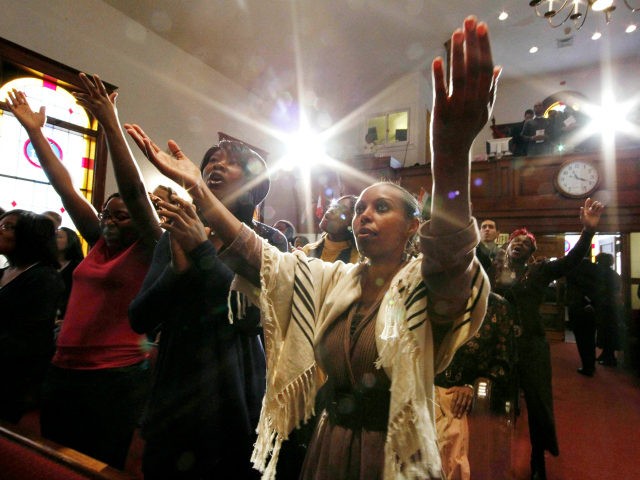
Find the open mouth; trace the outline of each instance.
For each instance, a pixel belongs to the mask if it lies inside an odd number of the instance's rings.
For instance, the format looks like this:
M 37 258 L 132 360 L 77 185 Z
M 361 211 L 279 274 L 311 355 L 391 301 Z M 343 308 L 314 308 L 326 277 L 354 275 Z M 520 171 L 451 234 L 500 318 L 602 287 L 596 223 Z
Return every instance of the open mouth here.
M 374 231 L 366 227 L 361 229 L 357 232 L 357 238 L 362 239 L 366 239 L 371 238 L 377 236 L 377 235 Z
M 225 178 L 221 174 L 215 173 L 213 173 L 208 176 L 207 183 L 207 185 L 212 186 L 219 186 L 225 183 Z

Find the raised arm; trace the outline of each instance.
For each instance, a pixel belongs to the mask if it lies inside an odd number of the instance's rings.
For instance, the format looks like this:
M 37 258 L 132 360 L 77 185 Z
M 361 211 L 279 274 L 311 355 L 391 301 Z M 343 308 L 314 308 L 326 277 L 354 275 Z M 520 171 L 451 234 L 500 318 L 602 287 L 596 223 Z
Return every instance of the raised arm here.
M 81 72 L 80 77 L 87 92 L 74 94 L 78 103 L 90 111 L 99 121 L 105 132 L 118 190 L 140 235 L 144 240 L 153 242 L 160 238 L 162 232 L 156 212 L 149 198 L 142 176 L 126 141 L 118 118 L 116 105 L 117 91 L 109 94 L 98 75 L 88 76 Z
M 550 281 L 565 275 L 577 266 L 588 252 L 591 247 L 592 240 L 600 220 L 601 215 L 604 209 L 604 205 L 600 202 L 587 198 L 584 204 L 580 209 L 580 218 L 583 228 L 579 239 L 571 250 L 563 257 L 548 263 L 546 267 L 546 278 Z
M 443 60 L 436 57 L 432 66 L 434 101 L 431 126 L 432 148 L 433 199 L 431 213 L 433 234 L 447 234 L 455 232 L 467 226 L 470 220 L 470 197 L 469 193 L 470 149 L 475 138 L 486 123 L 493 105 L 500 68 L 493 65 L 487 26 L 484 22 L 477 23 L 475 17 L 467 17 L 464 22 L 464 29 L 454 31 L 451 41 L 450 85 L 446 85 Z
M 7 103 L 11 111 L 25 129 L 37 154 L 41 167 L 55 190 L 61 198 L 63 204 L 75 225 L 86 240 L 93 245 L 100 238 L 100 228 L 97 213 L 93 207 L 74 186 L 70 174 L 54 153 L 42 130 L 45 124 L 46 118 L 44 105 L 40 108 L 39 112 L 34 112 L 29 105 L 25 93 L 15 90 L 8 93 Z
M 464 29 L 454 31 L 451 41 L 451 85 L 446 85 L 442 58 L 436 58 L 433 63 L 434 107 L 433 106 L 431 144 L 432 150 L 433 198 L 431 210 L 431 221 L 421 227 L 421 246 L 423 253 L 422 273 L 430 296 L 430 319 L 446 328 L 463 313 L 473 292 L 484 297 L 488 291 L 480 266 L 473 263 L 475 248 L 478 242 L 477 228 L 471 221 L 469 182 L 470 172 L 470 148 L 476 136 L 488 120 L 495 96 L 496 84 L 500 69 L 493 66 L 487 27 L 484 23 L 477 23 L 475 17 L 467 17 L 464 22 Z M 484 312 L 476 313 L 474 308 L 473 315 L 480 319 Z M 485 304 L 474 301 L 474 305 Z
M 211 192 L 203 180 L 198 168 L 182 151 L 176 142 L 172 140 L 167 141 L 170 154 L 162 151 L 146 134 L 138 125 L 125 124 L 124 128 L 151 162 L 157 167 L 160 172 L 180 185 L 188 191 L 203 217 L 215 232 L 216 238 L 220 239 L 224 245 L 229 245 L 239 234 L 242 224 Z M 161 210 L 160 214 L 170 217 L 174 213 L 170 210 Z M 163 228 L 171 228 L 168 224 L 162 223 Z

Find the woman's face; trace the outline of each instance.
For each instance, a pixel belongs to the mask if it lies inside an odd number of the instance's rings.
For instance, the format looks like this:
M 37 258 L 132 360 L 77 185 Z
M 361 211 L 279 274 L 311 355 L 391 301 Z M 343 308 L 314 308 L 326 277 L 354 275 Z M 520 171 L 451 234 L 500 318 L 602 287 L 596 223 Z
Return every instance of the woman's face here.
M 408 219 L 401 192 L 389 185 L 375 185 L 364 190 L 356 203 L 352 226 L 358 249 L 364 255 L 373 261 L 380 259 L 402 258 L 408 240 L 417 230 L 419 222 L 416 218 Z
M 533 252 L 533 242 L 528 236 L 524 235 L 518 235 L 512 239 L 508 246 L 507 250 L 507 254 L 510 259 L 514 261 L 525 262 L 529 259 Z
M 229 197 L 234 193 L 237 195 L 242 188 L 244 183 L 245 177 L 242 166 L 233 156 L 228 154 L 224 148 L 220 148 L 210 157 L 202 172 L 202 177 L 210 191 L 219 199 L 223 201 Z
M 15 228 L 18 218 L 16 215 L 6 215 L 0 222 L 0 254 L 5 255 L 10 255 L 15 249 L 16 244 L 15 235 Z
M 125 248 L 132 244 L 139 238 L 139 234 L 134 225 L 124 201 L 119 197 L 112 197 L 105 206 L 100 215 L 101 216 L 100 225 L 103 236 L 108 247 L 115 249 L 120 249 Z
M 64 252 L 68 245 L 68 237 L 66 231 L 62 230 L 63 229 L 58 229 L 56 232 L 56 240 L 57 248 L 58 252 Z
M 352 199 L 348 198 L 345 198 L 338 201 L 332 202 L 320 222 L 319 226 L 321 230 L 330 234 L 337 234 L 346 233 L 353 220 L 354 208 Z

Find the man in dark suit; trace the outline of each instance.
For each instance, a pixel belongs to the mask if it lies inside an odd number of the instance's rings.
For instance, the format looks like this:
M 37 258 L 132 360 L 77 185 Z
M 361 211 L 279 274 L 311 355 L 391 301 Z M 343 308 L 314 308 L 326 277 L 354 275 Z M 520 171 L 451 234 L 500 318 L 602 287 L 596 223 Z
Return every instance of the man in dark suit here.
M 481 224 L 480 228 L 481 236 L 481 241 L 476 248 L 476 256 L 487 274 L 489 270 L 499 248 L 496 242 L 499 232 L 497 229 L 495 221 L 490 219 L 485 219 Z
M 594 375 L 596 358 L 595 354 L 596 348 L 596 315 L 595 304 L 597 300 L 599 276 L 598 269 L 595 264 L 591 262 L 590 258 L 583 258 L 580 264 L 566 276 L 567 282 L 567 292 L 566 296 L 570 326 L 574 332 L 576 343 L 582 366 L 578 369 L 578 373 L 590 377 Z
M 525 121 L 522 132 L 522 139 L 527 142 L 527 156 L 544 155 L 550 153 L 550 142 L 548 129 L 549 125 L 548 119 L 544 117 L 545 109 L 543 103 L 540 101 L 534 105 L 534 118 Z
M 534 111 L 531 109 L 527 109 L 524 113 L 524 118 L 522 122 L 516 124 L 511 128 L 510 135 L 512 138 L 512 151 L 514 156 L 527 156 L 527 150 L 528 142 L 523 138 L 522 133 L 524 126 L 525 122 L 534 118 Z

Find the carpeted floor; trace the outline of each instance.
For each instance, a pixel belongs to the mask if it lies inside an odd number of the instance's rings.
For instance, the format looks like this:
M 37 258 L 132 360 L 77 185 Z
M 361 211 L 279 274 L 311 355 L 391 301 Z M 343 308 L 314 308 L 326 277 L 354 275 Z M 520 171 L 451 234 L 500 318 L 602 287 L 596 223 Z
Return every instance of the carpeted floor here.
M 598 367 L 595 376 L 590 378 L 577 374 L 576 369 L 580 364 L 575 343 L 553 342 L 551 347 L 555 412 L 560 452 L 560 457 L 546 456 L 548 480 L 640 480 L 640 455 L 638 447 L 640 436 L 640 379 L 620 368 Z M 530 479 L 529 464 L 530 451 L 525 402 L 521 399 L 521 413 L 513 423 L 507 416 L 500 418 L 495 417 L 475 418 L 470 423 L 470 456 L 472 480 L 526 480 Z M 143 442 L 136 436 L 132 444 L 127 470 L 135 478 L 140 478 L 140 456 Z M 37 413 L 23 418 L 22 427 L 34 433 L 39 433 Z
M 548 480 L 629 480 L 640 479 L 640 454 L 638 448 L 640 425 L 640 380 L 620 368 L 598 367 L 595 376 L 590 378 L 579 375 L 576 370 L 580 364 L 575 343 L 556 342 L 551 344 L 553 371 L 554 404 L 560 452 L 560 457 L 546 456 Z M 522 411 L 513 429 L 506 429 L 498 424 L 479 426 L 489 431 L 478 431 L 478 424 L 472 431 L 471 442 L 472 480 L 526 480 L 530 479 L 529 462 L 530 449 L 525 404 L 521 401 Z M 511 443 L 510 451 L 497 451 L 496 446 Z

